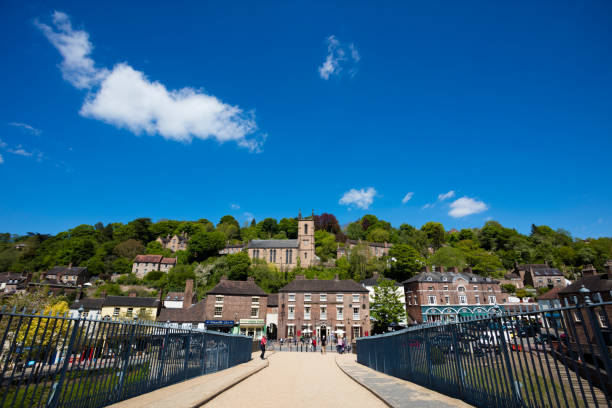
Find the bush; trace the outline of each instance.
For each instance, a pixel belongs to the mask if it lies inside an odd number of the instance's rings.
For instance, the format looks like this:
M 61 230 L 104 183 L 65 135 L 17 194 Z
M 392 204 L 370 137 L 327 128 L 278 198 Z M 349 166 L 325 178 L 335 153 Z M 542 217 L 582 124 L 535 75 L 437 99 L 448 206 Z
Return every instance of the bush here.
M 502 284 L 501 287 L 505 292 L 511 293 L 515 293 L 516 291 L 516 286 L 512 284 Z

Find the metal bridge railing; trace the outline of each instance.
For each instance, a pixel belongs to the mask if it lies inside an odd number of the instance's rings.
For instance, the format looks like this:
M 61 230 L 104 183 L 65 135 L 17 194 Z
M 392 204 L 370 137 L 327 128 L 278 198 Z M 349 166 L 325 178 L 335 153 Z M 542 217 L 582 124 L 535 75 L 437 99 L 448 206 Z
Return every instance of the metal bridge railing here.
M 252 339 L 248 337 L 201 330 L 182 329 L 170 327 L 166 324 L 144 321 L 122 321 L 111 319 L 96 320 L 63 316 L 48 316 L 35 313 L 8 311 L 2 309 L 0 315 L 0 407 L 101 407 L 194 377 L 224 369 L 250 360 Z
M 586 303 L 572 305 L 566 301 L 565 306 L 541 311 L 524 309 L 516 313 L 506 313 L 445 323 L 430 323 L 387 334 L 357 339 L 357 361 L 375 370 L 413 382 L 480 407 L 611 407 L 612 383 L 612 363 L 610 359 L 612 340 L 608 315 L 612 309 L 612 302 L 591 302 L 588 298 Z

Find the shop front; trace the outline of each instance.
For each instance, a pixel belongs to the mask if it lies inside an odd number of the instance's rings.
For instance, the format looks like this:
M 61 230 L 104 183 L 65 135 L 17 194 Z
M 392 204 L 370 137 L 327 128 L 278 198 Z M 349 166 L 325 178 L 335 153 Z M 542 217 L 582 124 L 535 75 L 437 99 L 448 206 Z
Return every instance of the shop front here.
M 239 326 L 240 334 L 259 339 L 262 335 L 266 334 L 266 327 L 264 319 L 239 319 Z
M 217 331 L 221 332 L 228 333 L 232 332 L 232 328 L 234 327 L 234 320 L 206 320 L 205 325 L 207 330 Z

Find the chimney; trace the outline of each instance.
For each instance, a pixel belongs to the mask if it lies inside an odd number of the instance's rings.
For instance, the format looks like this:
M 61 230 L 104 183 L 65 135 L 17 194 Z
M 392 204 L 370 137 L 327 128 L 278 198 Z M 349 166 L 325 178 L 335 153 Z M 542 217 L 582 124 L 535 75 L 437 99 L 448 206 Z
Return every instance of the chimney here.
M 189 280 L 186 280 L 184 297 L 183 304 L 183 309 L 188 309 L 186 308 L 192 307 L 191 306 L 193 302 L 193 295 L 194 281 L 191 279 L 187 279 Z
M 137 297 L 137 293 L 133 290 L 131 292 L 130 290 L 129 297 Z
M 422 271 L 423 272 L 430 272 L 430 270 L 429 266 L 425 265 Z
M 593 265 L 589 264 L 584 267 L 582 271 L 582 275 L 583 277 L 588 276 L 593 276 L 597 274 L 597 272 Z
M 449 268 L 449 271 L 454 273 L 458 273 L 459 271 L 458 267 L 456 266 L 452 266 L 454 267 Z
M 443 273 L 445 272 L 445 268 L 442 266 L 439 267 L 439 272 Z

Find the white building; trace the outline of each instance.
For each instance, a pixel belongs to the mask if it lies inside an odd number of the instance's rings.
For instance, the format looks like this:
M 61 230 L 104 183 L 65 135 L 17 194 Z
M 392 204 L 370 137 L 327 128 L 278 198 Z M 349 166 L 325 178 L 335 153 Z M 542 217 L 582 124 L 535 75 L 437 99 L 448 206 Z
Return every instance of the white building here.
M 373 301 L 374 295 L 374 290 L 378 285 L 379 280 L 384 278 L 380 276 L 376 271 L 372 277 L 364 280 L 361 283 L 369 292 L 370 307 Z M 402 284 L 395 282 L 396 288 L 396 293 L 399 297 L 402 304 L 404 310 L 406 310 L 405 303 L 406 302 L 404 288 Z M 407 318 L 405 314 L 404 319 L 400 320 L 400 325 L 407 326 Z

